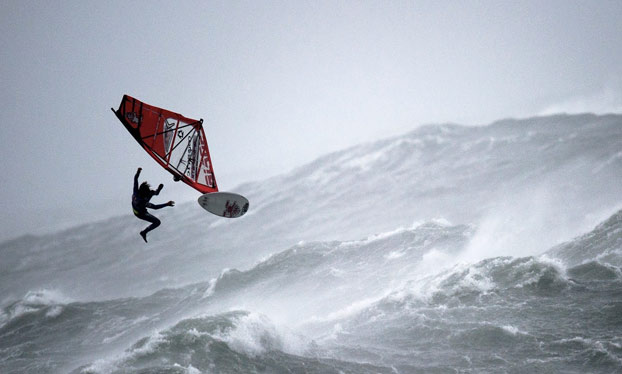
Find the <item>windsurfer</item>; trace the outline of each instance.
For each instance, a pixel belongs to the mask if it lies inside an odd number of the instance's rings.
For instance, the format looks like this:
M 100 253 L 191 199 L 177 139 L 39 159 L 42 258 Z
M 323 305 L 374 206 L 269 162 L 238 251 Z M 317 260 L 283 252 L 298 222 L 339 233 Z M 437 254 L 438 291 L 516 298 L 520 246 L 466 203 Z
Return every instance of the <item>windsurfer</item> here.
M 150 186 L 146 181 L 139 185 L 138 183 L 138 179 L 142 169 L 139 167 L 134 178 L 134 182 L 132 200 L 133 211 L 137 218 L 147 221 L 152 224 L 139 233 L 146 243 L 147 241 L 147 233 L 158 227 L 162 223 L 159 219 L 148 212 L 146 208 L 155 209 L 160 209 L 167 206 L 174 206 L 174 200 L 163 204 L 154 204 L 150 203 L 150 199 L 154 196 L 159 194 L 163 188 L 163 184 L 160 184 L 156 190 L 151 190 Z

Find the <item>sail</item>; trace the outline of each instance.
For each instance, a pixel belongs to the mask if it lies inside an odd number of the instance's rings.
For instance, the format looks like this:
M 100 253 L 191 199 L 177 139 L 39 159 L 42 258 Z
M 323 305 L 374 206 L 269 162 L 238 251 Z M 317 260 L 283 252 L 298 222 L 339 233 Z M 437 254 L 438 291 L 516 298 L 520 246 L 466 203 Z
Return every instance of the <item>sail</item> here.
M 118 118 L 137 141 L 159 164 L 179 179 L 202 193 L 214 192 L 218 191 L 210 156 L 206 137 L 202 126 L 203 120 L 194 120 L 168 110 L 149 105 L 125 94 L 117 111 L 113 110 Z

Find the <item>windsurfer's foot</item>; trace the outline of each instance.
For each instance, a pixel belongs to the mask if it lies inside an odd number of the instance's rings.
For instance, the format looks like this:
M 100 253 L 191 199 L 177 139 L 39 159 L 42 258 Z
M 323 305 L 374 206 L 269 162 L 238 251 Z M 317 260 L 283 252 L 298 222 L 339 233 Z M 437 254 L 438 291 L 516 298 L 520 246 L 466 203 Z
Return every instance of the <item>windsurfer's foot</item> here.
M 140 235 L 143 239 L 145 242 L 146 244 L 147 242 L 146 234 L 148 234 L 144 231 L 141 231 L 140 234 Z

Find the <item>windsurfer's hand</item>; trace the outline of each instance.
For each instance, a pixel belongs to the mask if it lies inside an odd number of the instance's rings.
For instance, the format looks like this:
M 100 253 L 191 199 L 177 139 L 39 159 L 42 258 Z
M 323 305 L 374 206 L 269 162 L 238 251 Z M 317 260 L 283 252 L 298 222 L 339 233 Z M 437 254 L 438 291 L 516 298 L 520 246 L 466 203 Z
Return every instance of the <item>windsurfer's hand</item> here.
M 142 168 L 140 167 L 138 167 L 137 172 L 137 174 L 141 172 L 142 170 Z
M 164 186 L 165 185 L 161 184 L 158 186 L 158 190 L 162 190 Z
M 169 206 L 173 207 L 175 204 L 175 202 L 173 201 L 169 201 L 168 204 Z

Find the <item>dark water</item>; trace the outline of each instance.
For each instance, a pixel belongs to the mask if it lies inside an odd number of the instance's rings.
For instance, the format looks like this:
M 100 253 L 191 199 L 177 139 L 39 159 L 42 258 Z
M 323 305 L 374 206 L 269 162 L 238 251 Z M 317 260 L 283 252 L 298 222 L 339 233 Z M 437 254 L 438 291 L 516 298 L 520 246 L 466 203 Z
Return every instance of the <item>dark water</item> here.
M 27 236 L 0 243 L 0 373 L 561 373 L 622 373 L 622 213 L 613 214 L 622 205 L 622 116 L 585 115 L 500 121 L 489 126 L 472 128 L 450 125 L 422 127 L 410 133 L 330 154 L 285 174 L 236 188 L 251 200 L 251 211 L 239 221 L 211 218 L 195 204 L 181 205 L 160 215 L 163 225 L 151 234 L 149 246 L 137 235 L 144 225 L 129 214 L 43 236 Z
M 469 227 L 430 223 L 355 242 L 321 242 L 301 244 L 269 258 L 247 271 L 228 270 L 212 281 L 177 289 L 164 290 L 147 297 L 85 303 L 68 301 L 51 291 L 34 292 L 3 308 L 0 347 L 2 372 L 147 373 L 382 373 L 524 372 L 613 373 L 622 370 L 622 277 L 620 247 L 604 247 L 590 259 L 569 265 L 578 254 L 597 239 L 616 243 L 622 232 L 618 214 L 589 234 L 539 257 L 492 257 L 472 263 L 459 262 L 434 272 L 431 265 L 455 256 L 465 249 L 473 232 Z

